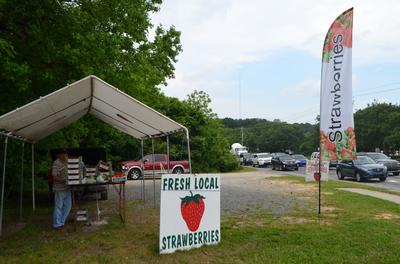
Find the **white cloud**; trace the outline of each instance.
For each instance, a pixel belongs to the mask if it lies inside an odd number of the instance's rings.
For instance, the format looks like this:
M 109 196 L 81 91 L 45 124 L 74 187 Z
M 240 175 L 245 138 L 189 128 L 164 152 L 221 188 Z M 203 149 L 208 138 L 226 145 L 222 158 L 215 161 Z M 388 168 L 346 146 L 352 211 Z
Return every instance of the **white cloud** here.
M 293 86 L 286 88 L 282 90 L 283 95 L 286 95 L 293 94 L 296 96 L 310 96 L 319 97 L 320 91 L 320 80 L 311 79 L 307 79 L 298 83 Z
M 317 1 L 305 0 L 285 0 L 275 1 L 255 0 L 251 1 L 229 0 L 168 0 L 161 6 L 161 11 L 153 16 L 154 24 L 173 25 L 182 32 L 183 53 L 178 57 L 179 61 L 176 66 L 176 78 L 169 81 L 169 85 L 163 89 L 167 95 L 183 98 L 194 89 L 203 90 L 210 94 L 214 102 L 212 106 L 221 116 L 229 115 L 236 116 L 237 109 L 232 109 L 237 97 L 229 99 L 225 95 L 234 93 L 237 89 L 237 81 L 233 74 L 243 63 L 266 60 L 279 50 L 290 49 L 306 52 L 317 59 L 321 56 L 322 42 L 331 23 L 341 12 L 352 6 L 355 7 L 354 19 L 353 64 L 359 64 L 396 62 L 400 61 L 400 32 L 397 28 L 400 24 L 400 17 L 397 13 L 400 9 L 400 2 L 396 0 L 387 0 L 384 4 L 380 1 L 367 0 L 361 1 L 338 0 L 334 1 L 328 0 Z M 317 84 L 317 80 L 305 80 L 293 89 L 315 92 L 319 85 L 319 79 Z

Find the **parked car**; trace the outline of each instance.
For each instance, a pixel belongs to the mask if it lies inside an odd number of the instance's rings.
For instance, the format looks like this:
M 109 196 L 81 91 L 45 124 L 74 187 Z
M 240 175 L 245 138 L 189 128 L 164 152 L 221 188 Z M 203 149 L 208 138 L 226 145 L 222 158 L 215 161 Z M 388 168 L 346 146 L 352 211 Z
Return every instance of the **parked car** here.
M 376 162 L 380 164 L 382 164 L 387 167 L 388 174 L 391 174 L 396 176 L 400 174 L 400 164 L 398 161 L 394 160 L 382 153 L 374 152 L 359 152 L 361 153 L 357 153 L 357 155 L 361 155 L 370 157 L 371 158 Z
M 338 163 L 340 162 L 337 160 L 330 160 L 329 167 L 333 167 L 336 168 Z
M 242 165 L 251 165 L 253 164 L 252 159 L 253 155 L 250 153 L 243 153 L 241 155 L 240 153 L 240 158 L 239 158 L 241 166 Z
M 259 167 L 268 166 L 271 164 L 271 160 L 272 158 L 271 154 L 267 153 L 255 153 L 257 154 L 253 154 L 252 163 L 253 167 L 257 166 Z
M 273 157 L 271 162 L 272 170 L 297 170 L 298 168 L 295 159 L 293 159 L 290 155 L 286 154 L 282 154 L 284 155 L 276 155 Z
M 121 162 L 122 167 L 124 175 L 129 179 L 133 179 L 134 180 L 142 178 L 147 175 L 151 176 L 153 173 L 153 165 L 155 172 L 159 177 L 162 173 L 168 173 L 167 154 L 154 154 L 154 160 L 151 154 L 144 156 L 143 161 L 143 169 L 141 160 L 137 161 L 125 161 Z M 170 161 L 170 172 L 178 174 L 181 173 L 187 173 L 189 170 L 189 161 Z
M 284 155 L 289 155 L 287 153 L 279 152 L 273 152 L 275 153 L 271 153 L 272 158 L 273 158 Z
M 307 158 L 303 155 L 299 154 L 294 154 L 292 155 L 291 155 L 294 160 L 295 158 L 296 163 L 298 167 L 305 167 L 307 162 Z
M 387 168 L 382 164 L 377 164 L 374 160 L 367 156 L 357 156 L 357 160 L 344 160 L 339 162 L 337 166 L 337 175 L 338 179 L 342 180 L 346 177 L 354 178 L 359 182 L 368 179 L 378 178 L 381 181 L 385 181 L 387 177 Z

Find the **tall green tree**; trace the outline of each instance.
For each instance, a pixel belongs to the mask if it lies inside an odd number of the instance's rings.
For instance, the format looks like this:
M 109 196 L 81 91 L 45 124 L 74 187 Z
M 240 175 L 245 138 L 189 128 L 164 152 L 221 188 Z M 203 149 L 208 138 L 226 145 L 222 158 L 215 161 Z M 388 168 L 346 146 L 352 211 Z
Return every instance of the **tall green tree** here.
M 400 125 L 400 106 L 392 104 L 374 102 L 365 108 L 357 111 L 355 114 L 355 125 L 357 149 L 359 151 L 375 151 L 375 148 L 379 148 L 388 152 L 392 151 L 396 149 L 398 150 L 400 146 L 400 139 L 399 135 Z
M 224 136 L 220 135 L 221 125 L 208 107 L 207 94 L 198 91 L 185 101 L 167 97 L 160 91 L 160 85 L 168 85 L 168 80 L 174 77 L 175 64 L 182 49 L 180 42 L 180 32 L 172 26 L 153 25 L 150 17 L 152 13 L 160 11 L 161 0 L 60 0 L 22 1 L 0 0 L 0 87 L 0 114 L 3 114 L 86 76 L 92 74 L 96 75 L 139 100 L 183 124 L 190 129 L 193 142 L 194 167 L 198 171 L 228 170 L 233 168 L 228 157 L 218 158 L 228 153 Z M 105 147 L 110 159 L 117 160 L 137 159 L 140 155 L 139 142 L 101 122 L 90 117 L 86 117 L 42 141 L 37 146 L 38 173 L 45 178 L 49 162 L 49 149 L 62 147 Z M 186 158 L 187 153 L 183 135 L 175 135 L 171 140 L 174 145 L 171 150 L 176 158 Z M 165 141 L 157 140 L 157 152 L 165 151 Z M 219 147 L 205 148 L 208 143 Z M 19 178 L 13 178 L 8 183 L 12 184 Z M 145 152 L 149 152 L 149 145 L 145 144 Z M 207 157 L 200 152 L 208 150 Z M 14 156 L 16 165 L 19 156 Z

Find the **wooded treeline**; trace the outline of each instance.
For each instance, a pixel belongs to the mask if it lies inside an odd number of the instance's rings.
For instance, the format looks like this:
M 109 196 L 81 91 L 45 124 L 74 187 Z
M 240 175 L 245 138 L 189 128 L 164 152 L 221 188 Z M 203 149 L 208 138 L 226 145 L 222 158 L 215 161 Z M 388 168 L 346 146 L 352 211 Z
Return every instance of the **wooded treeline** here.
M 251 152 L 283 152 L 289 150 L 298 153 L 309 155 L 314 151 L 318 151 L 319 139 L 319 123 L 312 125 L 307 123 L 299 124 L 297 123 L 291 124 L 279 121 L 270 121 L 263 119 L 249 119 L 237 120 L 225 117 L 222 121 L 225 127 L 225 133 L 231 142 L 241 142 L 241 127 L 243 127 L 244 135 L 244 145 L 250 148 Z M 373 102 L 363 109 L 356 111 L 354 115 L 357 147 L 357 151 L 374 151 L 378 148 L 388 154 L 394 153 L 400 149 L 400 106 L 393 104 Z

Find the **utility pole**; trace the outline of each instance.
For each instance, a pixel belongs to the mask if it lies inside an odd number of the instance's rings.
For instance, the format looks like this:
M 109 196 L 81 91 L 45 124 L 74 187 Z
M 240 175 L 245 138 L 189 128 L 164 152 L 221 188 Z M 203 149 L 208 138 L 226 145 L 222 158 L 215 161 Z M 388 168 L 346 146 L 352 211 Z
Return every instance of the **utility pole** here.
M 244 137 L 243 132 L 242 115 L 242 106 L 241 89 L 241 73 L 239 68 L 238 84 L 239 96 L 239 119 L 241 123 L 241 141 L 242 147 L 244 144 Z

